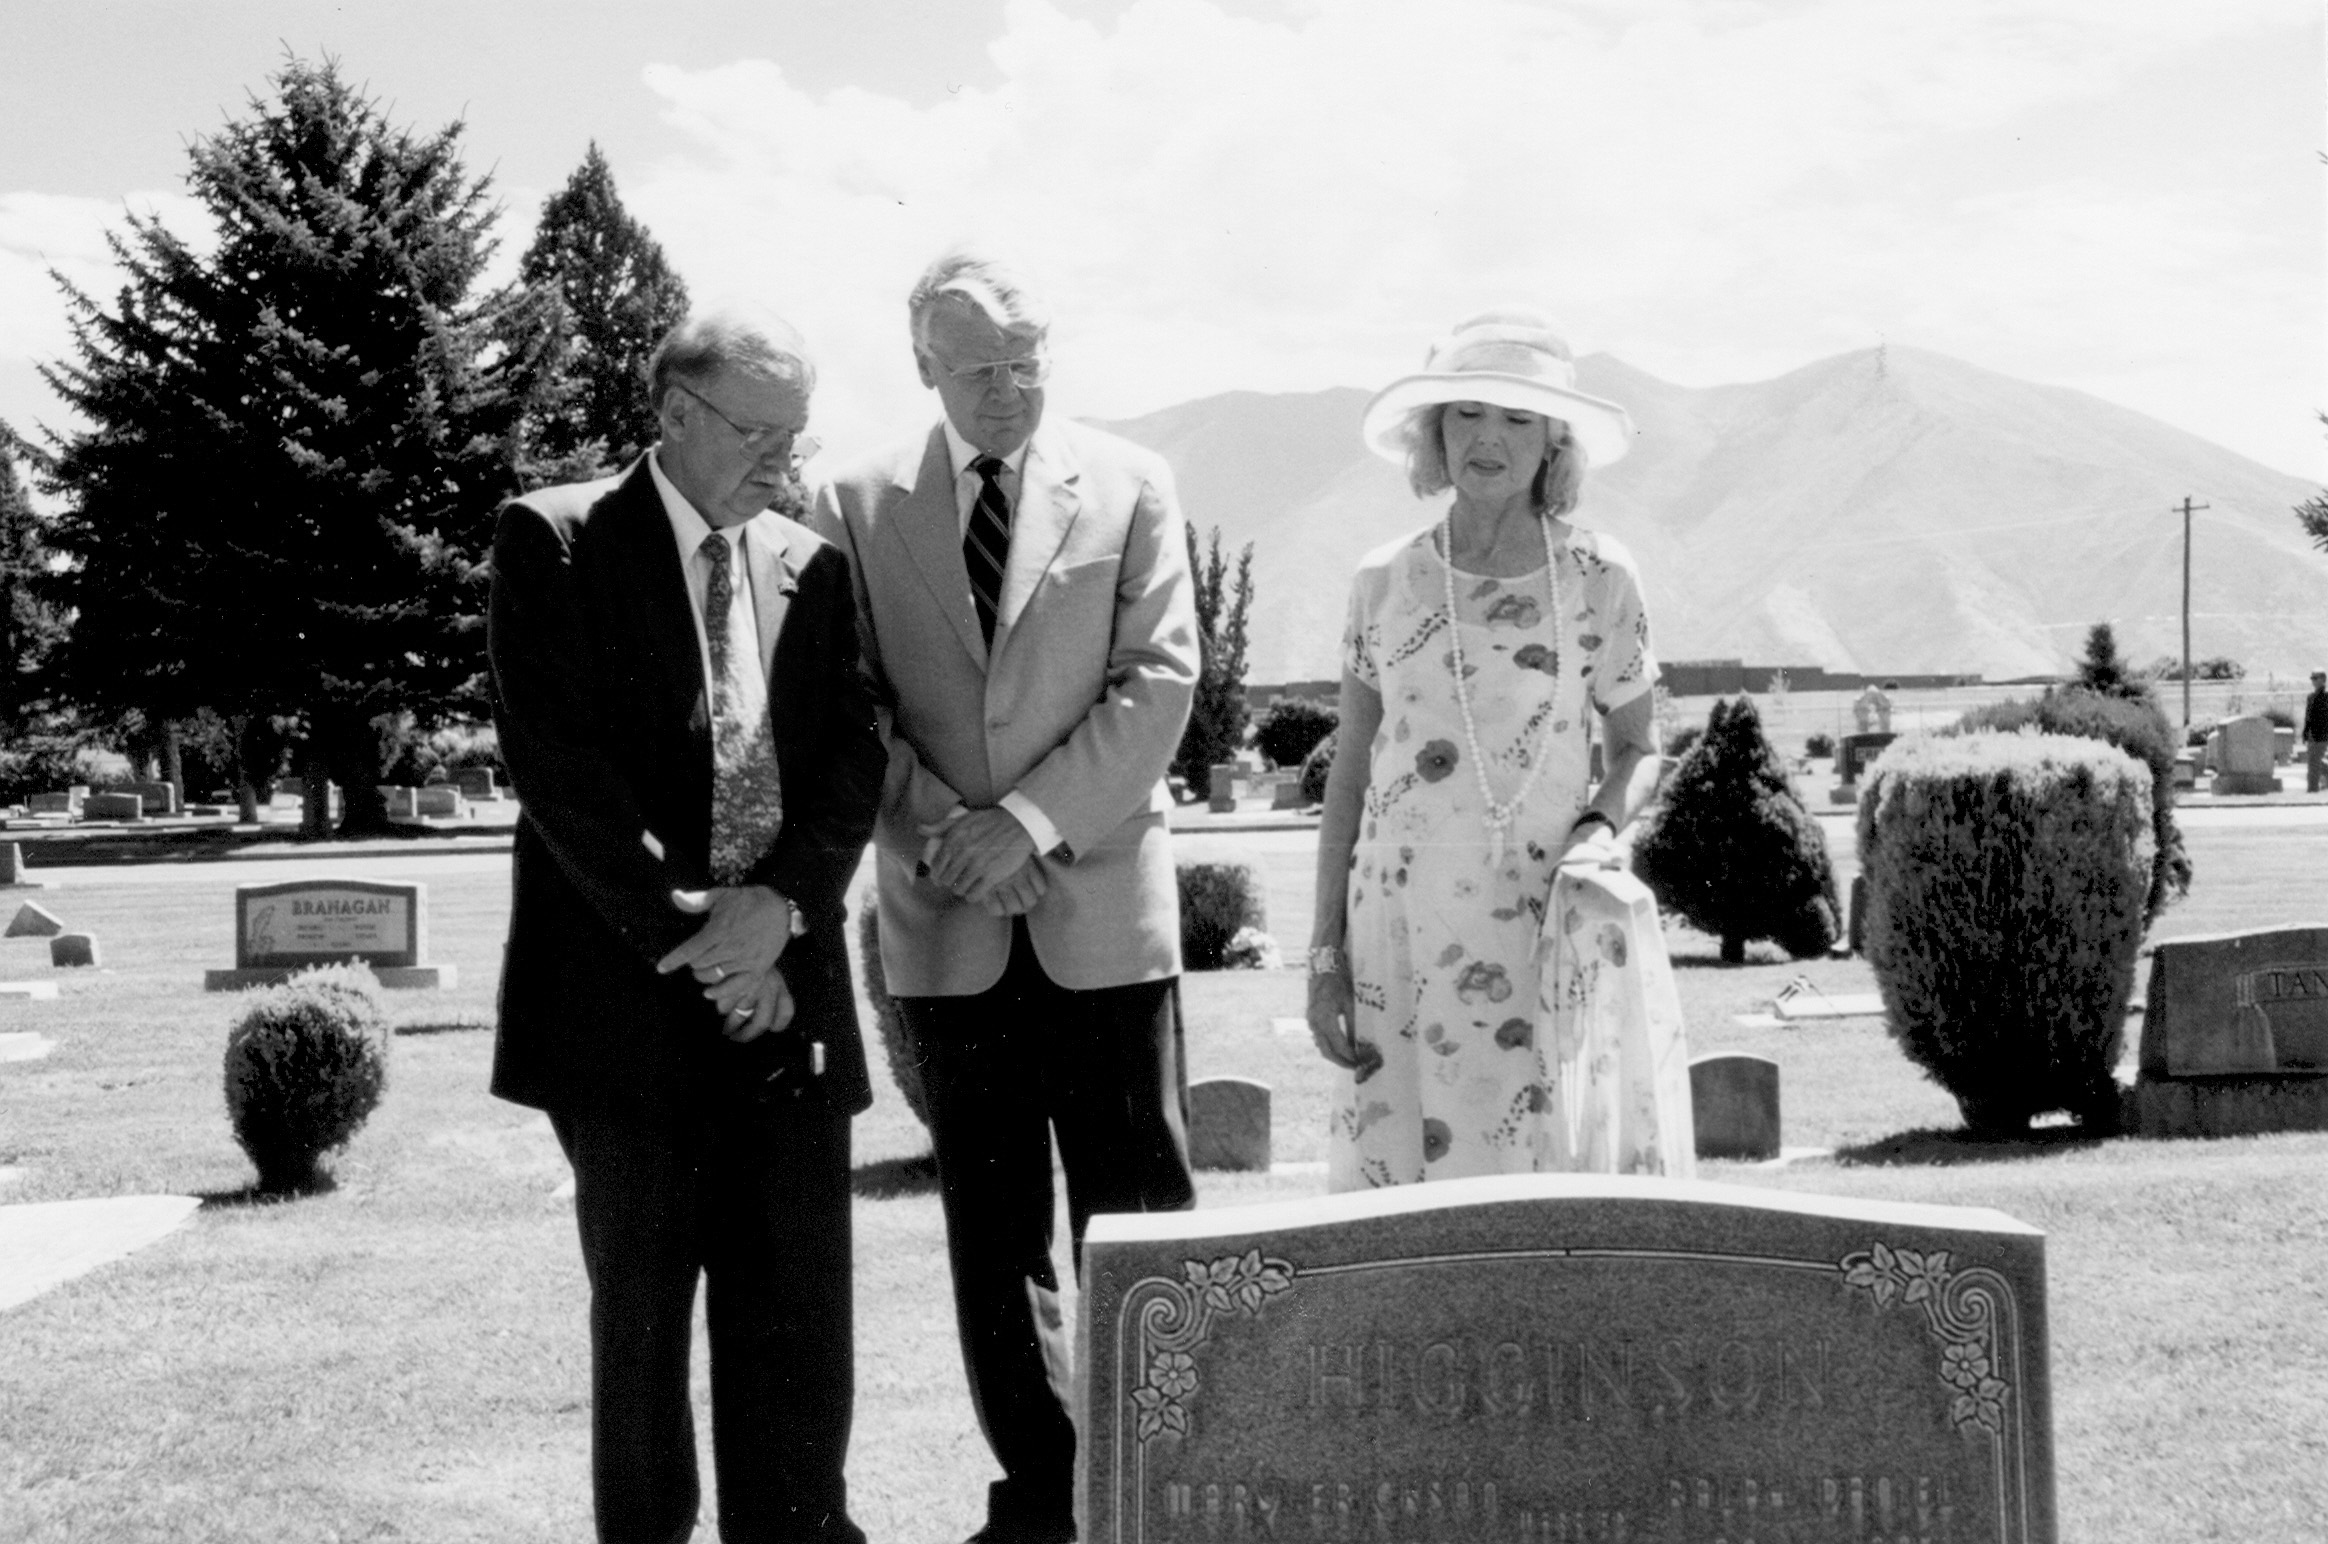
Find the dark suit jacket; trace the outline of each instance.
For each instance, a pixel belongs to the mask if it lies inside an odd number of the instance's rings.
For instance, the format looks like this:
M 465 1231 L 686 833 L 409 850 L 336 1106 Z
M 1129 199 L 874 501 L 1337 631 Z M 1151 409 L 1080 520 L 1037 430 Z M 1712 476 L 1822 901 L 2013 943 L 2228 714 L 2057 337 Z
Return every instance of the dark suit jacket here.
M 653 964 L 700 925 L 671 906 L 670 891 L 707 886 L 712 769 L 709 708 L 682 560 L 644 458 L 619 479 L 540 490 L 505 505 L 495 542 L 489 640 L 501 748 L 523 811 L 516 830 L 511 929 L 504 964 L 492 1089 L 499 1096 L 544 1109 L 670 1107 L 760 1080 L 804 1034 L 827 1047 L 818 1091 L 829 1107 L 854 1114 L 871 1100 L 846 956 L 844 892 L 870 835 L 887 760 L 859 663 L 851 577 L 842 553 L 787 519 L 763 515 L 751 541 L 775 537 L 774 566 L 753 568 L 763 618 L 783 606 L 766 675 L 785 810 L 779 839 L 747 880 L 771 886 L 801 907 L 809 930 L 787 946 L 780 967 L 798 1008 L 792 1029 L 738 1047 L 719 1035 L 718 1015 L 687 971 L 658 977 Z

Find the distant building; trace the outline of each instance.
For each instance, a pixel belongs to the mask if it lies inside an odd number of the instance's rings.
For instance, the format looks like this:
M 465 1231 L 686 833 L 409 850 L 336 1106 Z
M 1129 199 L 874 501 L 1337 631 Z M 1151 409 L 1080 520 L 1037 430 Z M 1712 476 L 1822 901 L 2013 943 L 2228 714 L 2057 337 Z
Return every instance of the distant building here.
M 1831 672 L 1818 665 L 1749 665 L 1735 659 L 1669 660 L 1661 665 L 1660 683 L 1670 695 L 1683 698 L 1728 695 L 1743 692 L 1760 695 L 1771 693 L 1782 676 L 1789 692 L 1858 692 L 1874 682 L 1896 690 L 1931 689 L 1985 684 L 1979 673 L 1925 673 L 1883 672 L 1875 675 L 1853 672 Z

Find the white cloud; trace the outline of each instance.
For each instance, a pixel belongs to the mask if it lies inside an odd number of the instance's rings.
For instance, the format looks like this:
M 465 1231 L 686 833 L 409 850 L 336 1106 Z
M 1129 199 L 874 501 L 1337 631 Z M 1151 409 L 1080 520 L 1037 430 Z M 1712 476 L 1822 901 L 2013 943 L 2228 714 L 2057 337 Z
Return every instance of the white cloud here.
M 2060 105 L 2100 101 L 2178 50 L 2300 17 L 2287 0 L 2203 7 L 2072 0 L 1886 3 L 1543 5 L 1506 0 L 1328 0 L 1283 21 L 1234 16 L 1206 0 L 1136 0 L 1107 31 L 1038 0 L 1014 0 L 991 54 L 1003 80 L 922 109 L 855 89 L 810 96 L 765 62 L 646 74 L 698 147 L 625 188 L 700 291 L 753 291 L 802 321 L 826 362 L 821 420 L 844 441 L 928 412 L 905 348 L 900 297 L 920 263 L 959 233 L 999 232 L 1038 262 L 1061 318 L 1059 400 L 1074 410 L 1119 415 L 1230 387 L 1292 389 L 1384 379 L 1465 310 L 1515 296 L 1541 299 L 1587 348 L 1605 348 L 1696 382 L 1784 367 L 1893 335 L 2050 380 L 2141 370 L 2161 351 L 2221 349 L 2255 333 L 2269 272 L 2241 287 L 2207 282 L 2242 257 L 2222 215 L 2203 185 L 2155 183 L 2157 168 L 2097 169 L 2089 187 L 1999 185 L 1966 198 L 1960 139 Z

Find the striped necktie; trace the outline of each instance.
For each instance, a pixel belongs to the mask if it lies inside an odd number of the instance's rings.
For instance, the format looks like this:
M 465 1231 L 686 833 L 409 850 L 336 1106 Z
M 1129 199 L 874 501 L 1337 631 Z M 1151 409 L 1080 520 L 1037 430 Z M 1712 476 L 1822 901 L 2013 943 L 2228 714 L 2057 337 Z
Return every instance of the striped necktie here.
M 1001 458 L 983 454 L 970 464 L 981 480 L 963 539 L 963 553 L 982 634 L 988 646 L 992 646 L 1009 546 L 1011 510 L 998 480 L 1005 467 Z
M 720 885 L 739 885 L 773 844 L 782 821 L 782 801 L 756 619 L 747 587 L 735 583 L 731 542 L 715 531 L 700 548 L 710 567 L 704 617 L 712 679 L 713 786 L 710 863 L 713 880 Z

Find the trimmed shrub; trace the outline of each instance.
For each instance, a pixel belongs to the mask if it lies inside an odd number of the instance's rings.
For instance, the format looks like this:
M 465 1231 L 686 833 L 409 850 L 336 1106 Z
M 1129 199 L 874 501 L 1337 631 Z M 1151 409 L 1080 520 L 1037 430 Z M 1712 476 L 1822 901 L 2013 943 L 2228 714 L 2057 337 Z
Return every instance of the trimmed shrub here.
M 1273 767 L 1300 767 L 1315 747 L 1334 732 L 1339 722 L 1337 710 L 1305 699 L 1281 698 L 1268 709 L 1255 730 L 1255 744 Z
M 1743 963 L 1747 941 L 1768 938 L 1798 960 L 1825 954 L 1839 938 L 1841 913 L 1833 869 L 1819 825 L 1795 794 L 1786 768 L 1763 732 L 1751 697 L 1715 703 L 1704 734 L 1673 769 L 1658 806 L 1634 846 L 1633 871 L 1649 886 L 1663 912 L 1720 938 L 1724 963 Z
M 2070 687 L 2048 691 L 2037 700 L 2015 699 L 1969 711 L 1946 733 L 2015 732 L 2084 737 L 2108 743 L 2146 765 L 2151 775 L 2153 870 L 2145 901 L 2144 920 L 2147 925 L 2188 892 L 2193 869 L 2175 819 L 2174 761 L 2177 751 L 2175 731 L 2153 701 Z
M 2297 726 L 2297 721 L 2291 710 L 2275 705 L 2270 705 L 2263 708 L 2262 715 L 2277 728 L 2294 730 Z
M 1664 754 L 1677 761 L 1683 759 L 1699 743 L 1705 732 L 1704 726 L 1691 725 L 1675 730 L 1668 740 Z
M 1807 737 L 1805 744 L 1805 756 L 1813 758 L 1832 758 L 1836 753 L 1836 744 L 1833 737 L 1823 732 L 1815 732 Z
M 1224 969 L 1229 948 L 1243 930 L 1265 931 L 1267 923 L 1264 893 L 1257 869 L 1247 862 L 1184 862 L 1177 865 L 1183 968 L 1192 972 Z
M 305 970 L 284 983 L 255 993 L 229 1033 L 224 1058 L 224 1090 L 229 1119 L 238 1141 L 257 1169 L 260 1191 L 276 1195 L 310 1192 L 327 1186 L 321 1160 L 351 1139 L 377 1105 L 386 1084 L 389 1030 L 377 980 L 366 966 L 354 963 Z
M 881 954 L 877 898 L 869 888 L 859 914 L 860 957 L 864 988 L 875 1015 L 878 1033 L 891 1075 L 912 1114 L 927 1128 L 929 1118 L 920 1060 L 896 1001 L 887 989 Z
M 1890 1032 L 1904 1053 L 1956 1099 L 1968 1128 L 1987 1135 L 2018 1132 L 2038 1113 L 2065 1108 L 2091 1129 L 2114 1129 L 2118 1102 L 2115 1080 L 2153 861 L 2150 772 L 2135 757 L 2086 737 L 1988 734 L 1917 739 L 1890 748 L 1861 796 L 1856 837 L 1867 891 L 1862 943 L 1884 1000 Z
M 1302 763 L 1299 784 L 1302 799 L 1305 805 L 1322 805 L 1338 744 L 1338 734 L 1331 733 L 1319 741 Z

